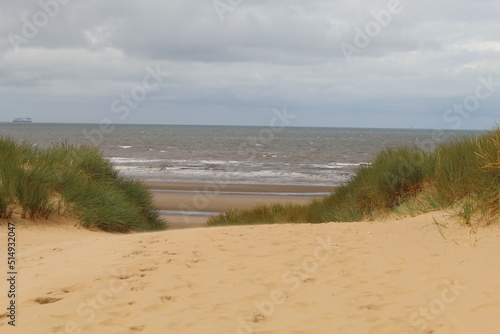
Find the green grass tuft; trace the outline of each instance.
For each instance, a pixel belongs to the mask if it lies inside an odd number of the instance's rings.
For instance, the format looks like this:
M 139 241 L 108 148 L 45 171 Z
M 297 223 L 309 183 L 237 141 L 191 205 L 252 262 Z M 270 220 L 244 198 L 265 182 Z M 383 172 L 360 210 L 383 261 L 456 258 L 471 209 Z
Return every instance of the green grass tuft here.
M 67 144 L 58 144 L 44 150 L 32 146 L 26 143 L 17 143 L 11 139 L 0 137 L 0 218 L 10 218 L 18 210 L 23 218 L 47 218 L 54 212 L 70 215 L 79 219 L 83 226 L 114 232 L 158 230 L 166 228 L 165 222 L 160 219 L 159 212 L 154 207 L 151 193 L 139 182 L 121 177 L 109 162 L 96 147 L 88 146 L 75 147 Z
M 472 139 L 468 138 L 440 145 L 434 152 L 426 152 L 416 147 L 404 147 L 387 149 L 379 153 L 371 164 L 360 168 L 350 181 L 338 188 L 329 196 L 306 205 L 301 206 L 273 204 L 260 206 L 247 210 L 232 211 L 210 218 L 208 224 L 217 225 L 298 222 L 311 223 L 371 220 L 392 214 L 403 215 L 414 215 L 438 209 L 449 209 L 467 225 L 487 224 L 500 221 L 500 127 L 489 133 Z

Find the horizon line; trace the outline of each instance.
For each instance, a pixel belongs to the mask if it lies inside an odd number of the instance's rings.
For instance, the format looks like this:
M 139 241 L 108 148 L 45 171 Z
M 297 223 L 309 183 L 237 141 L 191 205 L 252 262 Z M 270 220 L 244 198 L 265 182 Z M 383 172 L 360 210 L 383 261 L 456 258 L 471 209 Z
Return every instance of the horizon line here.
M 367 129 L 390 130 L 435 130 L 458 131 L 489 131 L 495 129 L 500 126 L 500 124 L 496 124 L 490 128 L 462 128 L 458 129 L 448 128 L 432 128 L 410 127 L 369 127 L 347 126 L 325 126 L 303 125 L 287 126 L 283 128 L 310 128 L 333 129 Z M 200 124 L 154 123 L 107 123 L 106 126 L 191 126 L 224 127 L 270 127 L 267 125 L 252 125 L 230 124 Z M 100 126 L 102 123 L 72 122 L 39 122 L 33 121 L 30 123 L 15 123 L 11 121 L 0 121 L 0 124 L 14 124 L 20 126 L 27 126 L 41 124 L 50 125 L 48 124 L 59 125 L 89 125 Z

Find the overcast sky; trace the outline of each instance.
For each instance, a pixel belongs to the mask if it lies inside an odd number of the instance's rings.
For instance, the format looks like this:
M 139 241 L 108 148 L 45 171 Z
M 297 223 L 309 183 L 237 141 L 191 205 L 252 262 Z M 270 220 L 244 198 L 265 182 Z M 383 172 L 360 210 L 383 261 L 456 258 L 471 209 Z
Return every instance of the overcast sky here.
M 276 110 L 293 115 L 292 126 L 490 129 L 500 122 L 500 1 L 402 0 L 379 1 L 263 0 L 21 0 L 0 2 L 0 122 L 9 122 L 15 117 L 32 117 L 36 122 L 135 123 L 179 124 L 268 125 Z

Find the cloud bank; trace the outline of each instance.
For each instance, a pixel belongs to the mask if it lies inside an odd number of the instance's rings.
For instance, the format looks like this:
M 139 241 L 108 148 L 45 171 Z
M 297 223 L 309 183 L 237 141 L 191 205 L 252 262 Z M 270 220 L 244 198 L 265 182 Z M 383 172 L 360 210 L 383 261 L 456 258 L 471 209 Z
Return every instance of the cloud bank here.
M 498 37 L 500 6 L 499 1 L 416 1 L 402 0 L 350 1 L 174 0 L 170 1 L 92 0 L 27 0 L 2 4 L 0 8 L 0 121 L 9 121 L 15 117 L 29 116 L 41 122 L 79 122 L 98 123 L 104 118 L 118 123 L 266 125 L 273 114 L 271 110 L 285 108 L 296 116 L 294 126 L 456 128 L 488 129 L 499 123 L 500 81 L 500 41 Z M 142 89 L 148 68 L 166 74 L 154 89 Z M 116 109 L 127 104 L 130 110 L 126 117 Z

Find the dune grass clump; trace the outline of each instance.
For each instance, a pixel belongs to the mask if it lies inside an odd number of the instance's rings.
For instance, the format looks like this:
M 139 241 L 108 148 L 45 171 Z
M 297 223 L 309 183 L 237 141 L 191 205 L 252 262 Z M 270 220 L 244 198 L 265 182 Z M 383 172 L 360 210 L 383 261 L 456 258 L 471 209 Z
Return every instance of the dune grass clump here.
M 377 211 L 394 208 L 417 194 L 425 186 L 427 177 L 431 168 L 431 160 L 429 155 L 415 147 L 403 148 L 387 149 L 379 153 L 371 165 L 361 167 L 354 178 L 352 179 L 334 195 L 335 202 L 341 202 L 343 207 L 347 204 L 354 207 L 358 217 L 368 216 Z
M 490 136 L 483 138 L 478 143 L 478 152 L 476 152 L 477 157 L 480 162 L 482 179 L 480 185 L 483 185 L 483 190 L 476 186 L 476 196 L 479 200 L 479 208 L 484 215 L 494 218 L 500 216 L 500 127 L 496 131 L 491 132 Z
M 65 214 L 78 218 L 84 227 L 116 232 L 156 230 L 165 228 L 165 223 L 160 219 L 158 210 L 153 207 L 152 194 L 139 182 L 121 177 L 110 163 L 97 148 L 90 146 L 81 146 L 77 147 L 66 144 L 58 144 L 46 149 L 41 149 L 25 143 L 18 143 L 8 138 L 0 138 L 0 218 L 10 219 L 17 210 L 23 218 L 47 218 L 53 213 Z
M 280 223 L 280 222 L 297 223 L 307 220 L 307 211 L 305 210 L 303 205 L 290 203 L 283 205 L 270 203 L 272 204 L 261 205 L 249 210 L 244 210 L 232 209 L 217 216 L 217 224 L 212 225 L 234 225 L 235 220 L 242 225 Z M 212 222 L 212 217 L 208 220 Z
M 360 168 L 350 181 L 335 190 L 331 195 L 304 205 L 289 205 L 271 204 L 246 210 L 235 210 L 209 218 L 208 225 L 217 225 L 271 223 L 296 222 L 311 223 L 371 220 L 394 213 L 409 215 L 417 214 L 439 209 L 449 209 L 464 223 L 470 226 L 473 222 L 486 224 L 499 221 L 500 211 L 500 127 L 485 135 L 473 139 L 467 138 L 443 144 L 432 152 L 427 152 L 416 147 L 403 147 L 386 149 L 379 153 L 371 164 Z

